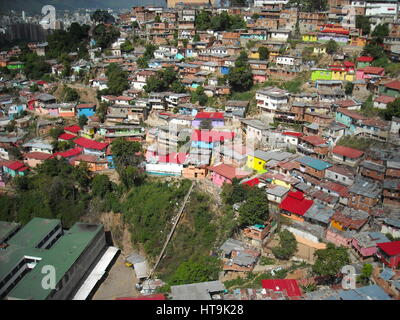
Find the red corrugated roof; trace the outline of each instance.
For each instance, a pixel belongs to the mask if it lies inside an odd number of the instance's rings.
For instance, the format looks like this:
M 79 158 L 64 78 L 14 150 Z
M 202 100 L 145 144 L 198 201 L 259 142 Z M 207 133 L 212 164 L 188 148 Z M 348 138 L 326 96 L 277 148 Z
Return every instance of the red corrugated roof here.
M 379 248 L 389 255 L 391 256 L 400 255 L 400 241 L 391 241 L 393 242 L 379 243 L 377 244 Z
M 258 178 L 254 178 L 245 182 L 243 182 L 243 184 L 253 187 L 253 186 L 257 186 L 260 182 L 260 180 Z
M 22 163 L 18 161 L 14 161 L 14 162 L 4 164 L 4 166 L 11 170 L 16 171 L 25 167 L 24 163 Z
M 358 113 L 342 108 L 338 108 L 337 111 L 347 116 L 356 120 L 363 120 L 368 118 Z
M 317 146 L 322 145 L 327 143 L 327 141 L 321 137 L 319 136 L 303 136 L 302 139 L 303 140 L 315 146 Z
M 267 280 L 262 280 L 262 288 L 272 290 L 276 292 L 286 292 L 287 296 L 292 297 L 298 297 L 302 296 L 302 293 L 300 288 L 296 279 L 265 279 Z
M 382 96 L 379 96 L 374 100 L 375 102 L 387 104 L 394 101 L 396 99 L 393 97 L 384 95 L 380 95 Z
M 400 82 L 399 80 L 395 80 L 390 82 L 389 82 L 383 85 L 385 86 L 385 87 L 397 90 L 400 90 Z
M 325 33 L 332 33 L 348 35 L 349 34 L 349 30 L 348 30 L 341 28 L 325 28 L 320 32 Z
M 224 118 L 224 114 L 220 112 L 200 112 L 194 117 L 197 119 L 214 119 L 223 120 Z
M 58 152 L 53 154 L 52 157 L 53 158 L 59 155 L 60 156 L 64 158 L 69 158 L 77 155 L 81 153 L 82 151 L 82 149 L 78 147 L 62 152 Z
M 81 147 L 88 149 L 101 150 L 105 149 L 109 144 L 108 143 L 104 143 L 98 142 L 94 140 L 89 139 L 82 137 L 81 137 L 74 140 L 74 143 L 80 146 Z
M 81 130 L 80 126 L 76 125 L 71 125 L 73 126 L 64 127 L 64 131 L 72 132 L 73 133 L 77 133 Z
M 384 68 L 380 67 L 376 67 L 369 66 L 365 67 L 359 70 L 363 70 L 365 74 L 366 73 L 370 74 L 374 74 L 378 75 L 383 73 L 384 72 Z
M 299 132 L 282 132 L 282 135 L 286 135 L 291 136 L 301 137 L 303 134 Z
M 364 152 L 359 150 L 348 147 L 342 146 L 335 146 L 332 150 L 333 153 L 341 155 L 349 158 L 354 159 L 361 157 L 364 153 Z
M 76 138 L 77 136 L 72 134 L 66 133 L 62 133 L 58 138 L 58 139 L 67 140 L 71 140 Z
M 30 152 L 32 153 L 28 153 L 24 154 L 24 157 L 31 159 L 39 160 L 43 160 L 41 161 L 48 159 L 53 155 L 51 154 L 50 154 L 42 152 Z
M 235 133 L 233 132 L 212 131 L 207 130 L 195 130 L 192 132 L 191 139 L 192 141 L 196 141 L 209 142 L 209 143 L 214 142 L 221 142 L 227 140 L 233 140 Z
M 289 192 L 287 196 L 283 200 L 280 205 L 280 208 L 287 211 L 291 213 L 294 213 L 303 216 L 309 208 L 313 205 L 313 201 L 305 199 L 304 195 L 301 191 L 298 191 L 294 192 Z
M 359 57 L 357 59 L 358 62 L 371 62 L 375 59 L 373 57 L 363 56 Z

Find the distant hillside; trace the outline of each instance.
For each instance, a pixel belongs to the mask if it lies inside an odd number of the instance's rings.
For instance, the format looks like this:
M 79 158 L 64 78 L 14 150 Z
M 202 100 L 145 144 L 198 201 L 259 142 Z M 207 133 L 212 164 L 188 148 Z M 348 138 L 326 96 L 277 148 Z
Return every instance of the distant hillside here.
M 28 13 L 40 14 L 41 8 L 45 5 L 53 5 L 56 9 L 63 10 L 71 10 L 79 8 L 85 8 L 108 9 L 106 8 L 117 9 L 130 8 L 134 6 L 146 5 L 165 6 L 166 1 L 160 0 L 27 0 L 0 0 L 0 11 L 5 12 L 12 10 L 21 11 L 23 10 Z

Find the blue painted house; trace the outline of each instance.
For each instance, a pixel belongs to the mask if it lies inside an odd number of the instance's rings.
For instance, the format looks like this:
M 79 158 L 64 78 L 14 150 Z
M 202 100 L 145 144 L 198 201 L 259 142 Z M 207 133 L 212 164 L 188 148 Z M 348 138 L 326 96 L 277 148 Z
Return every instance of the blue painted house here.
M 26 173 L 28 169 L 25 165 L 24 163 L 17 161 L 5 161 L 7 162 L 3 163 L 3 172 L 12 176 L 12 177 L 19 176 L 24 176 Z
M 226 75 L 230 73 L 230 67 L 226 66 L 221 66 L 220 69 L 220 73 L 224 75 Z
M 76 108 L 78 117 L 85 115 L 87 117 L 93 116 L 95 113 L 96 109 L 96 105 L 94 104 L 78 104 Z
M 26 104 L 15 104 L 10 106 L 8 112 L 9 119 L 12 120 L 20 114 L 26 109 Z

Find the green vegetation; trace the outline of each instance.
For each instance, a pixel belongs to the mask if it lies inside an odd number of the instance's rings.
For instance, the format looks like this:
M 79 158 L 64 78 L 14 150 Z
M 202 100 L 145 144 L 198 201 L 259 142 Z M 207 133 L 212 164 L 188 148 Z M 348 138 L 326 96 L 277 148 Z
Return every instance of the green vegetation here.
M 205 90 L 203 86 L 200 86 L 196 88 L 196 90 L 191 93 L 191 102 L 194 103 L 198 102 L 202 107 L 208 103 L 208 97 L 205 93 Z
M 367 150 L 375 143 L 375 141 L 371 139 L 353 136 L 343 136 L 337 143 L 337 145 L 342 146 L 353 148 L 360 150 L 366 151 Z
M 328 243 L 326 249 L 317 250 L 314 254 L 316 258 L 315 264 L 312 267 L 312 271 L 316 274 L 320 276 L 327 276 L 332 278 L 336 276 L 340 272 L 342 267 L 350 262 L 349 255 L 346 247 L 336 247 L 333 243 Z
M 197 30 L 202 31 L 206 30 L 223 31 L 232 31 L 236 29 L 246 29 L 246 23 L 243 18 L 237 15 L 230 15 L 226 12 L 212 16 L 206 11 L 202 10 L 196 17 L 195 24 Z
M 394 101 L 387 104 L 387 108 L 383 110 L 381 110 L 381 114 L 385 120 L 391 120 L 393 116 L 394 117 L 400 117 L 400 98 L 396 98 Z
M 107 26 L 104 24 L 99 24 L 94 28 L 93 33 L 93 37 L 96 42 L 96 46 L 101 48 L 104 49 L 108 48 L 113 42 L 115 42 L 120 35 L 119 31 L 116 27 L 112 26 Z
M 108 77 L 108 81 L 107 84 L 108 88 L 102 91 L 104 93 L 115 95 L 121 95 L 123 91 L 129 88 L 128 76 L 126 71 L 122 70 L 122 69 L 119 65 L 115 63 L 110 63 L 107 68 L 106 75 Z
M 297 243 L 296 239 L 293 234 L 289 231 L 288 230 L 284 230 L 279 233 L 279 246 L 272 249 L 272 251 L 276 258 L 280 259 L 281 260 L 289 260 L 294 254 L 297 250 Z
M 296 6 L 300 11 L 305 12 L 322 12 L 327 10 L 328 6 L 328 0 L 289 0 L 289 4 Z
M 261 61 L 262 60 L 268 61 L 269 57 L 269 51 L 267 47 L 259 47 L 258 50 L 259 56 Z
M 115 20 L 111 14 L 108 11 L 104 10 L 97 10 L 92 14 L 91 19 L 94 21 L 98 23 L 107 23 L 112 22 Z
M 335 41 L 331 39 L 332 40 L 329 40 L 326 44 L 326 51 L 328 54 L 332 54 L 337 52 L 339 48 L 339 46 L 336 41 Z
M 264 256 L 260 258 L 260 260 L 259 264 L 262 266 L 271 265 L 273 265 L 277 262 L 274 259 L 266 257 L 264 257 Z
M 369 19 L 369 17 L 361 15 L 357 15 L 356 18 L 356 28 L 361 29 L 362 29 L 362 33 L 363 35 L 367 35 L 369 34 L 371 29 L 371 25 Z
M 68 87 L 69 86 L 64 85 L 60 96 L 60 100 L 64 102 L 75 102 L 79 100 L 80 98 L 79 94 L 76 89 Z
M 0 197 L 0 220 L 9 221 L 16 221 L 24 224 L 34 217 L 51 218 L 61 219 L 64 226 L 68 227 L 77 221 L 85 212 L 91 198 L 90 189 L 90 184 L 91 180 L 87 168 L 83 165 L 77 167 L 73 167 L 63 160 L 50 159 L 46 161 L 36 169 L 37 174 L 15 178 L 14 182 L 16 190 L 16 195 L 11 197 L 5 196 Z
M 87 116 L 85 115 L 81 115 L 80 117 L 79 115 L 78 122 L 79 126 L 82 128 L 87 124 L 88 120 Z
M 364 285 L 368 285 L 370 281 L 370 278 L 372 274 L 373 270 L 373 266 L 370 264 L 364 264 L 360 274 L 357 278 L 357 282 L 358 282 Z
M 185 87 L 181 83 L 178 78 L 178 72 L 174 68 L 170 66 L 162 70 L 157 71 L 155 75 L 150 76 L 147 80 L 144 88 L 147 93 L 154 92 L 161 92 L 170 90 L 177 93 L 182 93 L 186 91 Z
M 132 52 L 134 50 L 133 43 L 132 45 L 131 41 L 127 40 L 123 43 L 122 43 L 120 47 L 121 51 L 126 52 Z
M 246 52 L 242 51 L 240 55 L 237 59 L 235 63 L 235 67 L 231 69 L 231 70 L 227 77 L 228 81 L 231 86 L 233 91 L 240 92 L 248 91 L 253 85 L 253 77 L 251 69 L 248 63 L 248 57 Z
M 25 63 L 24 72 L 27 78 L 32 80 L 36 80 L 41 79 L 46 75 L 51 72 L 51 68 L 49 64 L 45 62 L 46 58 L 41 56 L 40 57 L 34 53 L 27 53 L 29 54 L 24 54 L 20 56 L 20 60 Z
M 354 85 L 352 82 L 346 82 L 345 87 L 345 94 L 347 95 L 351 95 L 353 93 Z

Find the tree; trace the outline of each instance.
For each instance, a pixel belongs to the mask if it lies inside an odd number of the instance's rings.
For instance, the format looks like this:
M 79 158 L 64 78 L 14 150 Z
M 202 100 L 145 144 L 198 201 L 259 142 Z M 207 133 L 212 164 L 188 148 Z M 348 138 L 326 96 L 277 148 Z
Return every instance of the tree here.
M 111 149 L 113 156 L 114 163 L 115 163 L 118 171 L 121 168 L 125 168 L 129 166 L 135 166 L 139 164 L 142 158 L 136 154 L 141 152 L 142 148 L 140 143 L 135 141 L 130 141 L 123 138 L 118 138 L 113 141 L 111 145 Z
M 269 58 L 269 51 L 267 47 L 260 47 L 259 46 L 258 51 L 260 58 L 260 60 L 265 60 L 266 62 Z
M 326 51 L 328 54 L 332 54 L 337 52 L 339 47 L 339 46 L 335 40 L 332 39 L 330 40 L 326 43 Z
M 115 22 L 115 20 L 113 16 L 107 11 L 103 10 L 97 10 L 92 14 L 91 19 L 96 22 L 107 23 L 111 23 Z
M 193 38 L 193 42 L 199 42 L 200 41 L 200 37 L 199 34 L 196 33 Z
M 137 66 L 141 69 L 149 68 L 148 67 L 148 60 L 147 60 L 143 57 L 139 57 L 136 62 Z
M 394 101 L 387 104 L 387 108 L 386 109 L 381 111 L 381 115 L 383 116 L 385 120 L 392 120 L 392 117 L 400 117 L 400 98 L 396 98 Z
M 351 95 L 353 93 L 354 85 L 352 82 L 347 82 L 345 86 L 345 94 L 347 95 Z
M 161 17 L 158 15 L 157 15 L 154 20 L 154 22 L 159 23 L 161 22 Z
M 370 264 L 364 264 L 360 274 L 357 278 L 357 282 L 359 282 L 364 285 L 368 285 L 370 281 L 370 278 L 372 274 L 373 270 L 373 266 Z
M 239 211 L 239 224 L 243 226 L 247 225 L 251 225 L 259 223 L 263 223 L 268 217 L 268 201 L 266 193 L 258 187 L 245 187 L 249 189 L 246 192 L 246 199 L 244 203 L 240 206 Z
M 320 276 L 327 276 L 332 279 L 341 272 L 341 268 L 346 265 L 350 262 L 349 255 L 345 247 L 336 247 L 333 243 L 328 243 L 326 249 L 322 249 L 318 250 L 314 253 L 316 260 L 312 267 L 312 271 L 316 274 Z
M 279 233 L 279 246 L 272 249 L 272 251 L 276 258 L 283 260 L 289 260 L 297 250 L 297 242 L 295 237 L 291 232 L 287 230 L 284 230 Z
M 144 177 L 142 172 L 136 167 L 130 166 L 127 167 L 120 170 L 119 171 L 120 180 L 127 190 L 129 190 L 134 186 L 140 185 L 143 181 Z
M 241 92 L 249 90 L 253 85 L 253 77 L 251 69 L 248 63 L 248 59 L 246 51 L 242 51 L 235 63 L 235 67 L 231 69 L 231 70 L 227 77 L 230 85 L 234 91 Z
M 82 128 L 87 124 L 88 120 L 87 116 L 85 115 L 81 115 L 80 117 L 79 115 L 78 122 L 80 127 Z
M 119 30 L 116 27 L 112 26 L 107 26 L 103 24 L 99 24 L 94 28 L 93 33 L 93 37 L 96 42 L 96 46 L 101 48 L 104 49 L 108 48 L 114 41 L 116 41 L 120 34 Z
M 64 130 L 62 126 L 56 126 L 58 127 L 51 128 L 49 132 L 50 137 L 51 136 L 53 140 L 57 140 L 59 136 L 63 133 L 64 133 Z
M 196 16 L 195 20 L 195 24 L 196 30 L 202 31 L 207 30 L 210 26 L 211 21 L 210 16 L 210 14 L 204 10 L 203 10 Z M 193 40 L 196 41 L 200 41 L 198 40 Z
M 258 20 L 260 17 L 261 16 L 257 13 L 254 13 L 251 18 L 254 20 Z
M 180 81 L 177 80 L 173 82 L 171 86 L 171 90 L 176 93 L 185 93 L 187 91 L 186 88 Z
M 232 204 L 243 202 L 246 198 L 248 188 L 245 187 L 245 185 L 241 184 L 239 179 L 235 178 L 232 180 L 232 184 L 224 184 L 222 188 L 222 192 L 221 195 L 224 202 L 229 205 L 234 205 Z
M 110 63 L 107 68 L 106 75 L 108 78 L 108 83 L 107 81 L 108 90 L 107 88 L 108 93 L 114 95 L 118 95 L 122 94 L 123 91 L 129 88 L 128 76 L 126 72 L 122 70 L 122 69 L 119 65 L 115 63 Z
M 134 48 L 132 44 L 129 40 L 126 40 L 125 42 L 121 44 L 120 49 L 124 52 L 131 52 L 135 49 Z
M 382 44 L 383 40 L 383 37 L 385 37 L 389 35 L 389 28 L 387 23 L 383 23 L 385 24 L 381 24 L 377 25 L 371 35 L 373 37 L 379 39 L 379 40 Z
M 37 83 L 34 83 L 34 84 L 30 86 L 30 92 L 34 93 L 38 91 L 39 91 L 39 87 L 38 87 Z
M 364 55 L 371 56 L 375 59 L 386 56 L 386 55 L 382 46 L 377 43 L 373 41 L 372 41 L 366 45 L 363 50 L 362 54 Z
M 91 186 L 93 195 L 98 196 L 102 198 L 108 193 L 112 191 L 112 184 L 108 176 L 103 174 L 99 175 L 96 175 L 93 179 L 91 183 Z
M 199 104 L 203 106 L 207 104 L 208 100 L 208 96 L 205 93 L 204 87 L 200 86 L 196 88 L 197 89 L 193 92 L 192 93 L 191 102 L 194 103 L 198 102 Z
M 79 100 L 80 98 L 78 91 L 76 89 L 68 87 L 69 86 L 64 85 L 61 93 L 61 97 L 60 99 L 65 102 L 74 102 Z
M 363 35 L 367 35 L 370 33 L 371 27 L 369 19 L 369 17 L 361 15 L 357 15 L 356 18 L 356 28 L 361 29 L 362 29 L 362 33 Z
M 14 119 L 12 120 L 7 124 L 5 128 L 7 132 L 11 132 L 15 131 L 16 126 L 16 122 Z

